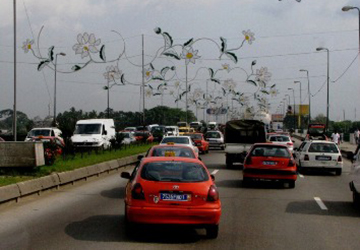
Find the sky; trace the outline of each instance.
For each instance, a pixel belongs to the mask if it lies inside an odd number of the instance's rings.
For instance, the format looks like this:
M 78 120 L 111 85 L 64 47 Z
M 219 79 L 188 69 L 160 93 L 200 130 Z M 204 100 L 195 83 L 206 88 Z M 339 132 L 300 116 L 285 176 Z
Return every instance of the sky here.
M 56 113 L 65 111 L 73 107 L 87 111 L 104 111 L 107 107 L 107 91 L 102 88 L 109 83 L 104 76 L 107 67 L 117 65 L 126 80 L 126 85 L 111 86 L 109 97 L 111 109 L 127 111 L 142 111 L 142 98 L 139 87 L 142 82 L 142 34 L 144 38 L 145 63 L 148 69 L 150 61 L 156 70 L 168 66 L 175 66 L 177 71 L 169 72 L 168 90 L 173 89 L 176 81 L 184 82 L 186 75 L 185 63 L 170 58 L 156 57 L 158 50 L 165 44 L 162 36 L 153 32 L 156 27 L 170 34 L 175 44 L 183 44 L 192 38 L 200 40 L 193 46 L 200 58 L 187 66 L 189 83 L 193 88 L 211 91 L 218 91 L 216 83 L 207 81 L 209 74 L 204 68 L 221 69 L 225 63 L 233 70 L 229 73 L 222 71 L 217 75 L 221 81 L 231 79 L 236 82 L 236 91 L 250 93 L 255 88 L 245 81 L 247 73 L 251 72 L 251 63 L 256 60 L 255 70 L 265 66 L 271 74 L 269 85 L 276 85 L 277 95 L 268 97 L 271 114 L 283 113 L 283 103 L 296 103 L 308 104 L 308 87 L 311 94 L 311 117 L 326 113 L 327 97 L 327 51 L 316 52 L 317 47 L 329 48 L 329 76 L 330 120 L 360 120 L 360 75 L 358 10 L 343 12 L 342 7 L 348 5 L 360 7 L 359 0 L 303 0 L 299 2 L 292 0 L 142 0 L 16 0 L 17 30 L 16 48 L 17 60 L 16 89 L 17 110 L 25 113 L 31 118 L 38 116 L 43 118 L 53 114 L 55 77 L 54 70 L 46 66 L 38 72 L 39 59 L 30 52 L 26 53 L 21 47 L 27 39 L 34 40 L 33 49 L 45 58 L 49 47 L 54 46 L 54 54 L 65 53 L 57 56 L 56 90 Z M 13 0 L 3 0 L 0 14 L 0 110 L 14 108 Z M 105 45 L 106 64 L 97 54 L 92 54 L 93 61 L 76 73 L 70 69 L 75 65 L 82 65 L 90 58 L 75 54 L 73 46 L 78 43 L 77 37 L 87 32 L 102 40 L 100 46 Z M 244 39 L 243 31 L 248 30 L 254 33 L 255 40 L 250 44 L 246 41 L 240 49 L 234 52 L 239 62 L 235 63 L 224 56 L 219 61 L 219 50 L 216 44 L 221 44 L 220 37 L 226 38 L 229 48 L 236 48 Z M 167 92 L 162 96 L 158 95 L 145 98 L 145 108 L 149 109 L 161 105 L 186 109 L 184 102 L 175 103 L 175 97 Z M 198 119 L 204 119 L 203 111 L 198 110 Z M 305 72 L 299 72 L 301 68 L 309 71 L 309 83 Z M 149 83 L 155 87 L 160 83 L 156 82 Z M 124 50 L 120 60 L 115 61 Z M 190 109 L 197 113 L 192 105 Z

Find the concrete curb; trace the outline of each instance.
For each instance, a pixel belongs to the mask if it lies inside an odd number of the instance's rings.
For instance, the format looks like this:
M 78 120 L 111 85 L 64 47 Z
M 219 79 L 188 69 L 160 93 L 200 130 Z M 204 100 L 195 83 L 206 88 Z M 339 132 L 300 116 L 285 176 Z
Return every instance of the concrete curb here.
M 73 183 L 76 181 L 82 180 L 95 175 L 99 176 L 102 173 L 107 172 L 136 163 L 138 160 L 136 155 L 101 163 L 82 168 L 77 169 L 72 171 L 63 172 L 39 178 L 2 187 L 0 187 L 0 204 L 13 200 L 18 201 L 19 198 L 36 193 L 40 195 L 42 191 L 53 188 L 57 188 L 62 185 Z

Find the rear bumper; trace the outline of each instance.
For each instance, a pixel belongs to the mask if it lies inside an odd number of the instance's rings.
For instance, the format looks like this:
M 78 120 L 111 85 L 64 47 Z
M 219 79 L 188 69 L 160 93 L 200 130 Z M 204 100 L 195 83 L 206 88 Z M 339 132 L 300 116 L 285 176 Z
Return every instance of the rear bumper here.
M 343 163 L 329 164 L 322 164 L 317 162 L 305 161 L 301 161 L 301 167 L 307 168 L 322 169 L 336 169 L 343 168 Z
M 248 168 L 243 170 L 243 177 L 251 178 L 256 179 L 262 179 L 281 180 L 297 180 L 297 174 L 296 170 L 286 170 L 266 169 L 260 169 Z
M 208 225 L 219 224 L 221 213 L 221 208 L 215 209 L 200 209 L 174 208 L 169 208 L 147 207 L 126 206 L 128 218 L 129 222 L 148 224 L 176 224 L 199 225 Z

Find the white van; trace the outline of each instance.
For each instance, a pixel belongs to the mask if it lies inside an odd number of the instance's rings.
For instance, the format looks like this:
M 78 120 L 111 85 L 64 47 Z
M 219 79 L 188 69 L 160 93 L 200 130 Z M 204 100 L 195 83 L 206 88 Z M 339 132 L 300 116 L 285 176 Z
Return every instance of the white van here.
M 110 139 L 115 138 L 115 128 L 113 119 L 89 119 L 87 120 L 81 120 L 77 121 L 75 128 L 74 134 L 71 138 L 72 144 L 73 142 L 74 147 L 91 148 L 101 148 L 108 149 L 111 145 Z
M 27 137 L 26 135 L 25 141 L 31 141 L 35 136 L 35 138 L 40 136 L 51 137 L 57 137 L 61 139 L 63 139 L 61 130 L 55 127 L 48 127 L 44 128 L 34 128 L 28 132 Z

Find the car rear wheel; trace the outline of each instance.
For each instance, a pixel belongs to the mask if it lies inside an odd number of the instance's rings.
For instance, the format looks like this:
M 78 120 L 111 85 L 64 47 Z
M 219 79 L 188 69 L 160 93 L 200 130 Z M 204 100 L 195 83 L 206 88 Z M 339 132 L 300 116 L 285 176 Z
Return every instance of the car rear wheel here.
M 342 169 L 340 168 L 341 169 L 336 169 L 335 172 L 335 174 L 340 176 L 342 173 Z
M 230 157 L 226 157 L 226 164 L 227 168 L 232 168 L 233 166 L 233 162 L 231 158 Z
M 206 234 L 207 238 L 212 239 L 214 239 L 218 237 L 219 225 L 210 225 L 206 227 Z
M 247 177 L 243 177 L 242 185 L 245 187 L 249 187 L 251 183 L 251 178 Z
M 295 180 L 292 180 L 288 182 L 289 188 L 291 188 L 291 189 L 295 188 Z

